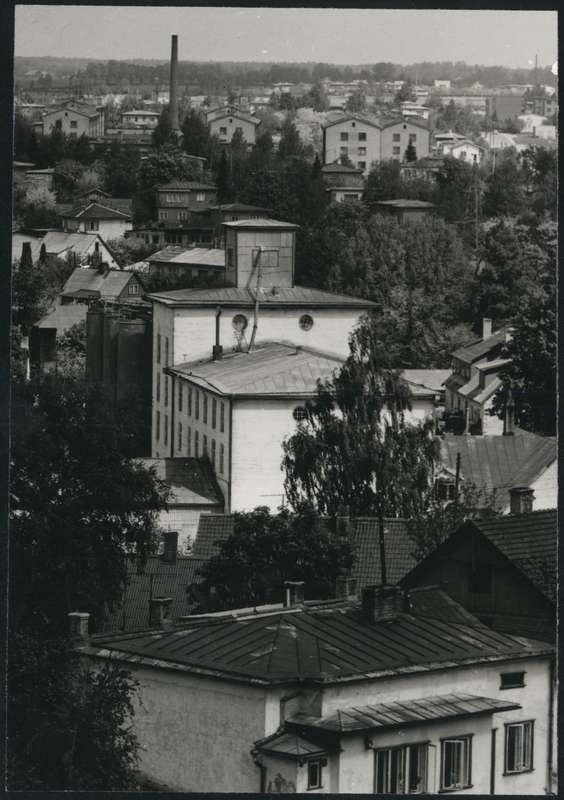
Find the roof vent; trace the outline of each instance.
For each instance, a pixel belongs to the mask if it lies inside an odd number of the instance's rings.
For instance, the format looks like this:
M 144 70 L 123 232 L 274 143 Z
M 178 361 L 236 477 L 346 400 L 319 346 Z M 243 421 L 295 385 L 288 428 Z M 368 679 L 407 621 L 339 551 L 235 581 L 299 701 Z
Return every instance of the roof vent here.
M 284 581 L 285 595 L 285 601 L 284 606 L 287 608 L 304 603 L 304 581 Z
M 166 627 L 167 624 L 170 617 L 170 607 L 173 599 L 169 597 L 154 597 L 150 599 L 149 622 L 150 627 L 158 627 L 156 626 Z
M 408 607 L 407 596 L 403 589 L 398 586 L 390 585 L 373 585 L 364 587 L 362 594 L 362 607 L 370 623 L 374 623 L 395 620 L 402 612 L 406 611 Z

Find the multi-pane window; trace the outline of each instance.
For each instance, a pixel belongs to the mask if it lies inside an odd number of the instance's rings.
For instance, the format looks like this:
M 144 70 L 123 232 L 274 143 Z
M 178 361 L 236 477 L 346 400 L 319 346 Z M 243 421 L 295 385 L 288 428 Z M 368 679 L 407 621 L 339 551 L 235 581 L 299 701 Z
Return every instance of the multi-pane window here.
M 168 405 L 169 395 L 169 380 L 168 376 L 165 376 L 164 381 L 164 405 L 166 406 Z
M 205 193 L 203 192 L 197 192 L 196 195 L 196 200 L 197 202 L 201 202 L 205 201 Z
M 188 404 L 187 402 L 188 408 L 188 415 L 191 416 L 192 414 L 192 388 L 190 385 L 188 388 Z
M 208 398 L 207 394 L 204 394 L 203 399 L 203 423 L 207 425 L 208 419 Z
M 159 332 L 157 335 L 157 364 L 161 364 L 161 335 Z
M 340 135 L 340 141 L 345 142 L 347 142 L 349 138 L 348 132 L 341 132 Z
M 195 430 L 194 435 L 194 454 L 196 458 L 199 457 L 199 434 L 198 430 Z
M 222 474 L 224 473 L 224 444 L 220 442 L 219 451 L 219 473 Z
M 399 156 L 401 153 L 401 148 L 396 146 L 395 145 L 392 149 L 392 152 L 394 156 Z
M 230 247 L 228 248 L 227 249 L 227 266 L 229 267 L 233 267 L 234 263 L 234 249 Z
M 343 156 L 348 156 L 348 153 L 349 151 L 347 146 L 341 146 L 340 149 L 340 155 Z
M 516 723 L 509 723 L 505 725 L 505 773 L 514 773 L 525 772 L 533 769 L 533 721 L 527 721 Z
M 217 420 L 217 400 L 214 396 L 214 398 L 212 398 L 212 428 L 214 429 L 216 428 Z
M 357 165 L 359 169 L 365 170 L 366 168 L 366 162 L 364 161 L 358 161 Z
M 195 393 L 195 399 L 194 397 L 195 405 L 195 419 L 198 420 L 199 418 L 199 392 L 196 388 Z
M 375 751 L 375 793 L 380 794 L 388 793 L 395 794 L 424 793 L 427 789 L 427 756 L 428 748 L 427 744 L 413 744 L 379 750 Z
M 159 210 L 159 220 L 163 221 L 168 219 L 168 211 L 164 210 Z
M 136 282 L 131 282 L 128 286 L 128 295 L 138 295 L 139 293 L 139 286 Z
M 224 433 L 225 425 L 225 406 L 224 402 L 220 402 L 220 432 Z
M 165 339 L 165 365 L 168 366 L 169 364 L 169 340 L 167 336 Z
M 409 140 L 411 143 L 415 143 L 417 139 L 417 135 L 415 134 L 409 134 Z
M 261 251 L 258 249 L 252 249 L 252 263 L 256 265 L 260 253 L 260 261 L 261 267 L 278 267 L 279 261 L 279 254 L 277 250 L 265 251 Z
M 207 455 L 208 449 L 208 440 L 206 435 L 203 435 L 203 454 Z
M 525 671 L 502 673 L 500 673 L 500 689 L 504 689 L 521 688 L 525 686 L 524 676 L 525 676 Z
M 187 431 L 187 454 L 189 458 L 191 456 L 192 440 L 192 431 L 190 426 L 188 426 Z
M 167 446 L 168 442 L 168 417 L 166 414 L 164 417 L 164 445 Z
M 358 135 L 358 140 L 361 141 L 365 142 L 367 140 L 367 136 L 366 132 L 359 132 Z
M 211 459 L 212 465 L 215 471 L 216 463 L 216 440 L 212 438 L 211 443 Z
M 401 137 L 399 133 L 394 133 L 392 138 L 394 142 L 400 142 Z
M 365 156 L 367 151 L 366 147 L 363 146 L 359 146 L 358 149 L 358 153 L 356 153 L 360 156 Z
M 156 410 L 156 441 L 159 441 L 160 437 L 160 411 Z
M 319 760 L 310 760 L 307 764 L 307 770 L 308 781 L 307 786 L 308 790 L 317 789 L 322 788 L 322 762 Z
M 178 408 L 179 412 L 182 412 L 183 408 L 183 387 L 182 383 L 179 382 L 178 389 Z
M 160 403 L 161 389 L 161 373 L 159 372 L 157 373 L 156 392 L 156 401 Z
M 219 129 L 220 136 L 221 135 L 226 136 L 227 134 L 227 127 L 225 126 L 221 126 Z
M 441 742 L 441 789 L 446 790 L 464 789 L 470 786 L 471 782 L 471 736 L 462 736 L 460 737 L 443 739 Z
M 178 422 L 178 450 L 180 451 L 182 448 L 182 424 Z

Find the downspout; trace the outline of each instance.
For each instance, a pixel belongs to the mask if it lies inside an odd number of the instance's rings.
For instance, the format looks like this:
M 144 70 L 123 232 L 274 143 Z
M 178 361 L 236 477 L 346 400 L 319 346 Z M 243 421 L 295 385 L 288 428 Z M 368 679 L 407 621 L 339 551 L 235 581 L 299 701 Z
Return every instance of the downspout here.
M 228 492 L 228 506 L 225 513 L 232 513 L 231 502 L 232 504 L 232 480 L 233 476 L 232 467 L 232 453 L 233 449 L 232 445 L 233 441 L 233 408 L 234 396 L 230 394 L 229 399 L 229 452 L 228 457 L 229 469 Z
M 497 728 L 492 728 L 491 733 L 491 755 L 490 778 L 490 794 L 495 796 L 495 781 L 496 759 L 496 740 Z
M 547 776 L 547 785 L 546 790 L 548 794 L 553 794 L 552 787 L 553 780 L 552 776 L 553 772 L 553 732 L 555 695 L 554 691 L 555 673 L 555 659 L 551 657 L 549 664 L 549 716 L 548 733 Z
M 170 448 L 170 457 L 173 458 L 174 456 L 175 424 L 175 393 L 176 387 L 175 376 L 172 374 L 170 374 L 171 380 L 171 425 Z

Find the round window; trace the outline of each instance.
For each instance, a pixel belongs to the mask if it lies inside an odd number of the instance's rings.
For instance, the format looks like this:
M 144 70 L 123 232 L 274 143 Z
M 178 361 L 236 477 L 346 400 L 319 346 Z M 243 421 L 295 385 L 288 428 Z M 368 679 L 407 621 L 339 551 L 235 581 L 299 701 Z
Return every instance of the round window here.
M 247 318 L 242 314 L 238 314 L 234 316 L 232 322 L 233 328 L 238 332 L 243 332 L 246 328 L 248 324 Z
M 293 416 L 296 421 L 301 421 L 305 419 L 307 415 L 305 407 L 301 406 L 297 406 L 293 411 Z
M 306 331 L 310 330 L 313 326 L 314 322 L 312 317 L 308 314 L 305 314 L 300 317 L 299 321 L 299 325 L 301 329 Z

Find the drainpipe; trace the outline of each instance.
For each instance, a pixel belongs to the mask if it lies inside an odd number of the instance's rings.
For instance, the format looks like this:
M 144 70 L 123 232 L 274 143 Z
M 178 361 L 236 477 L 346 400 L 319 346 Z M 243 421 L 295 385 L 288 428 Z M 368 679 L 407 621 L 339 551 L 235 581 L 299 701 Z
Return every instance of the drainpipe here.
M 490 794 L 495 796 L 495 780 L 496 758 L 496 740 L 497 728 L 492 728 L 491 735 L 491 756 L 490 779 Z
M 175 376 L 171 374 L 170 376 L 171 380 L 171 419 L 170 452 L 170 457 L 173 458 L 174 456 L 175 427 L 175 407 L 176 385 Z
M 552 787 L 553 780 L 552 776 L 553 770 L 553 758 L 552 754 L 553 746 L 553 731 L 555 695 L 554 691 L 555 669 L 555 660 L 551 657 L 549 665 L 549 714 L 548 733 L 547 778 L 547 786 L 546 790 L 548 794 L 553 794 Z

